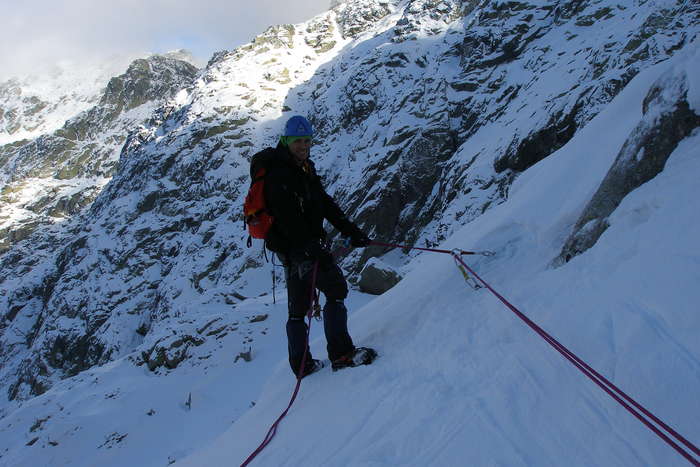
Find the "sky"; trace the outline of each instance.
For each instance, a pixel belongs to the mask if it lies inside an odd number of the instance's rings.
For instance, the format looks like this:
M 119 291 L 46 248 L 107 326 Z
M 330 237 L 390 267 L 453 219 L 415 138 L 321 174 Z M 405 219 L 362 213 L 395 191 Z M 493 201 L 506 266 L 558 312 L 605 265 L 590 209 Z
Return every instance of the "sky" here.
M 201 0 L 194 2 L 186 0 L 121 0 L 117 2 L 104 0 L 29 0 L 22 2 L 11 0 L 0 0 L 0 30 L 4 34 L 0 45 L 0 78 L 37 69 L 37 65 L 49 65 L 62 61 L 82 63 L 96 61 L 110 56 L 155 53 L 162 53 L 181 48 L 189 49 L 203 65 L 216 50 L 230 50 L 247 42 L 271 25 L 302 22 L 330 8 L 330 0 L 296 0 L 293 5 L 283 0 Z

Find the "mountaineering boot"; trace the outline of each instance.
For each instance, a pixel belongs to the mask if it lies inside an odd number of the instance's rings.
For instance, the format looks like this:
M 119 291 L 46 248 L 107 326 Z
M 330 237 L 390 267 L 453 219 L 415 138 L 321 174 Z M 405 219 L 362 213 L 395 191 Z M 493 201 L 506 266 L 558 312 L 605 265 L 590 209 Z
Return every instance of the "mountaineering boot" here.
M 376 350 L 365 347 L 357 347 L 352 351 L 345 355 L 333 361 L 332 362 L 332 370 L 335 371 L 348 367 L 353 367 L 371 364 L 377 356 Z
M 301 379 L 309 375 L 318 371 L 324 367 L 324 363 L 322 361 L 315 359 L 311 359 L 311 361 L 306 363 L 305 368 L 301 375 Z

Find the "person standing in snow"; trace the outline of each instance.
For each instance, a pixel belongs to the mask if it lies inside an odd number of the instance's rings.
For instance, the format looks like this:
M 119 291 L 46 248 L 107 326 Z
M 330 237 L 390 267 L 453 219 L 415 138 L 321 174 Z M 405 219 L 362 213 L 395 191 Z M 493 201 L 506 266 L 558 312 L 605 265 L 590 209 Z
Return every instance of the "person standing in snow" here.
M 344 304 L 348 289 L 343 273 L 326 247 L 326 233 L 322 225 L 326 218 L 344 237 L 349 237 L 351 246 L 364 248 L 370 244 L 370 239 L 345 214 L 325 190 L 310 158 L 310 154 L 313 132 L 311 124 L 303 116 L 293 116 L 286 123 L 284 131 L 276 148 L 266 149 L 264 196 L 267 210 L 274 220 L 265 238 L 267 248 L 276 253 L 284 267 L 287 286 L 289 315 L 286 327 L 288 341 L 289 363 L 294 374 L 303 377 L 323 367 L 323 363 L 313 358 L 307 344 L 307 326 L 304 319 L 311 306 L 311 293 L 314 265 L 318 265 L 315 285 L 324 295 L 326 300 L 323 310 L 324 327 L 328 356 L 334 371 L 345 367 L 369 364 L 377 355 L 373 349 L 354 346 L 347 327 L 347 310 Z M 301 367 L 305 350 L 307 353 L 304 368 Z

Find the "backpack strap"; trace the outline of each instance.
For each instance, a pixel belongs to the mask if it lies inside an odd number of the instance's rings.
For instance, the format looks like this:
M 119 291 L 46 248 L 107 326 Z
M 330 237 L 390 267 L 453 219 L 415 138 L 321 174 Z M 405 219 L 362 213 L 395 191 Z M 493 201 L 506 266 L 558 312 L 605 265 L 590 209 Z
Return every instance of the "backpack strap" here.
M 257 153 L 251 158 L 250 167 L 250 171 L 251 183 L 255 183 L 257 175 L 261 169 L 267 169 L 271 163 L 276 157 L 276 149 L 269 147 Z

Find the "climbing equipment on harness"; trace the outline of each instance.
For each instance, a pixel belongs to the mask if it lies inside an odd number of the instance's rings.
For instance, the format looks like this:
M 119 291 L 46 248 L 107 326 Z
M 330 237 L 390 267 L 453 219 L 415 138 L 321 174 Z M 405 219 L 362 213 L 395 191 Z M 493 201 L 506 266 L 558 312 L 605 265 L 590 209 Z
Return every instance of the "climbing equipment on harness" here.
M 320 301 L 320 299 L 318 291 L 314 291 L 314 301 L 312 307 L 313 311 L 312 315 L 315 320 L 319 321 L 323 320 L 322 319 Z

